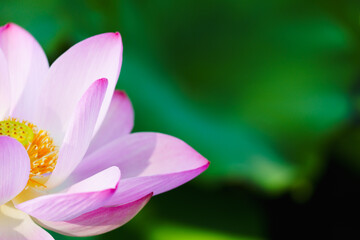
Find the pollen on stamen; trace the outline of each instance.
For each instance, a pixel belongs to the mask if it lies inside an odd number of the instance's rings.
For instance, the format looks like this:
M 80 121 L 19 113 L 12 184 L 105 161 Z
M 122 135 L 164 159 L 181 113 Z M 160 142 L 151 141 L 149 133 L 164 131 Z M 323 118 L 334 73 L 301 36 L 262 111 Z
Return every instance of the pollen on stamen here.
M 6 135 L 14 138 L 18 140 L 26 149 L 30 159 L 30 165 L 31 169 L 28 183 L 25 189 L 30 187 L 41 188 L 47 188 L 44 184 L 48 177 L 48 175 L 52 173 L 55 168 L 57 162 L 58 154 L 58 147 L 54 145 L 53 140 L 49 135 L 47 131 L 42 130 L 38 130 L 37 126 L 33 124 L 26 121 L 20 121 L 15 118 L 9 118 L 3 121 L 0 121 L 0 135 Z

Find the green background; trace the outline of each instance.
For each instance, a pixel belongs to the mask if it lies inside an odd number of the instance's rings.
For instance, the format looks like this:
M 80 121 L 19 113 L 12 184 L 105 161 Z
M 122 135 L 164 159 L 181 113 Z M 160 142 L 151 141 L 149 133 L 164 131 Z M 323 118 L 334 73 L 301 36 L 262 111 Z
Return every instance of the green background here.
M 70 0 L 46 1 L 0 1 L 0 24 L 15 22 L 33 34 L 45 50 L 51 63 L 72 45 L 90 36 L 109 31 L 121 33 L 124 45 L 124 60 L 117 88 L 125 90 L 133 102 L 135 113 L 135 131 L 156 131 L 173 135 L 186 141 L 212 162 L 209 169 L 196 179 L 179 188 L 155 197 L 131 222 L 113 232 L 85 239 L 137 239 L 150 240 L 205 239 L 209 240 L 306 239 L 317 236 L 321 239 L 328 235 L 340 239 L 357 232 L 355 224 L 348 215 L 357 213 L 359 200 L 360 142 L 360 77 L 359 73 L 360 49 L 359 1 L 261 0 L 193 0 L 171 1 L 167 0 L 79 1 Z M 55 233 L 55 239 L 72 239 Z

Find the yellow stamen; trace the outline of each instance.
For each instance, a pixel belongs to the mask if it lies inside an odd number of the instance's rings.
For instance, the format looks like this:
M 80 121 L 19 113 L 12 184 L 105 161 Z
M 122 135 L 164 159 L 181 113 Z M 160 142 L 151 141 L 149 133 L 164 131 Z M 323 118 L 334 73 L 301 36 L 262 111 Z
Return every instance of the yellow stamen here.
M 53 140 L 49 135 L 47 131 L 42 130 L 38 130 L 37 126 L 33 124 L 26 121 L 20 121 L 14 118 L 10 118 L 0 122 L 0 135 L 6 135 L 10 137 L 14 138 L 23 144 L 28 153 L 30 159 L 31 169 L 28 183 L 26 188 L 31 187 L 42 188 L 46 188 L 45 183 L 47 179 L 49 174 L 54 170 L 57 162 L 58 154 L 58 148 L 54 145 Z

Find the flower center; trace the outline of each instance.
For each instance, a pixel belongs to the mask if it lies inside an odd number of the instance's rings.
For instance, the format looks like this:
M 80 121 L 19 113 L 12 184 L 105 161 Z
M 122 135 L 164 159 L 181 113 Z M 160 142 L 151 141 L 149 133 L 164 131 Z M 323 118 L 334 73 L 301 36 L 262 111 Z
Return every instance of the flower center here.
M 20 122 L 5 120 L 7 121 L 1 121 L 0 124 L 0 135 L 6 135 L 10 137 L 14 138 L 24 145 L 25 147 L 32 141 L 34 137 L 34 133 L 31 128 L 26 125 L 23 123 L 18 123 Z
M 0 122 L 0 135 L 5 135 L 13 138 L 19 141 L 26 149 L 30 159 L 30 164 L 31 168 L 30 173 L 29 180 L 26 188 L 30 187 L 43 188 L 47 187 L 43 184 L 47 181 L 49 175 L 55 168 L 58 156 L 58 148 L 54 145 L 53 140 L 49 135 L 47 131 L 42 130 L 38 130 L 37 126 L 33 124 L 26 121 L 20 121 L 14 118 L 10 118 Z

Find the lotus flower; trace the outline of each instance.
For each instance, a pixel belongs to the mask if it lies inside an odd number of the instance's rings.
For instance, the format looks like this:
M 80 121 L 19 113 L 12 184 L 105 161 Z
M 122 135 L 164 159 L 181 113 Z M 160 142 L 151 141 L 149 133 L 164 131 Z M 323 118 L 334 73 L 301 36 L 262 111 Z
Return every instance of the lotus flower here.
M 124 92 L 115 89 L 122 62 L 122 41 L 119 33 L 106 33 L 91 37 L 73 46 L 61 56 L 49 67 L 46 56 L 37 41 L 26 31 L 17 25 L 10 23 L 0 28 L 0 240 L 23 239 L 40 240 L 54 239 L 42 227 L 70 236 L 88 236 L 101 234 L 114 229 L 126 223 L 140 211 L 153 195 L 159 194 L 174 188 L 194 178 L 208 167 L 208 161 L 183 141 L 164 134 L 147 132 L 131 133 L 134 115 L 130 100 Z

